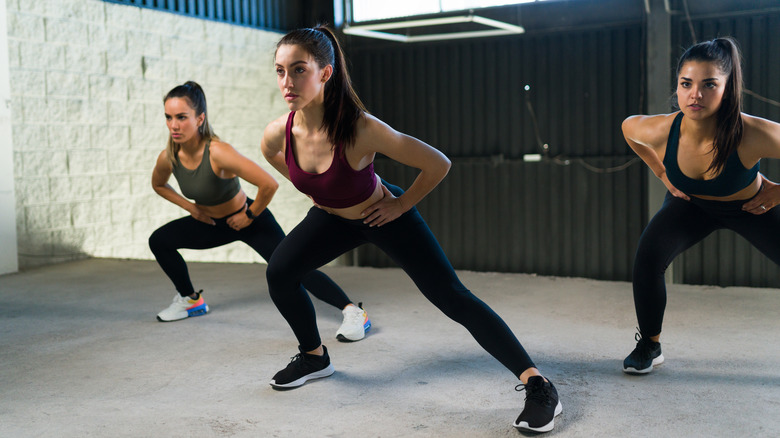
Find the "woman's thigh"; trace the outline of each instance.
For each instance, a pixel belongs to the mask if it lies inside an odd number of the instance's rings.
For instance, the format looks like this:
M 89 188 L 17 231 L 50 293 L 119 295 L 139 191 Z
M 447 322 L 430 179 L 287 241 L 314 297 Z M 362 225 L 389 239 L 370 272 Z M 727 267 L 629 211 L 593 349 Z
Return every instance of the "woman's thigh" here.
M 186 216 L 172 221 L 157 229 L 150 238 L 150 242 L 158 242 L 169 248 L 206 249 L 218 247 L 232 242 L 238 240 L 238 234 L 214 225 L 210 225 L 199 221 L 190 216 Z
M 299 279 L 304 275 L 324 265 L 364 242 L 362 236 L 341 219 L 313 206 L 301 223 L 296 226 L 282 241 L 275 250 L 269 261 L 268 270 L 272 273 L 280 270 Z

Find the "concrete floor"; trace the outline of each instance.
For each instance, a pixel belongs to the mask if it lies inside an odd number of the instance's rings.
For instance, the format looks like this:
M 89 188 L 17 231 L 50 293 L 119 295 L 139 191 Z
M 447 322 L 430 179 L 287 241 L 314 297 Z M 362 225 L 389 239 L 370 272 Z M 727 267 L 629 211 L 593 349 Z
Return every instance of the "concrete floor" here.
M 420 295 L 401 270 L 340 267 L 324 269 L 357 301 L 363 301 L 375 326 L 369 336 L 359 343 L 343 344 L 333 339 L 342 315 L 335 309 L 316 302 L 321 331 L 337 371 L 333 376 L 284 393 L 272 390 L 267 381 L 297 352 L 294 338 L 268 297 L 262 264 L 191 264 L 195 286 L 205 288 L 211 314 L 165 325 L 154 320 L 157 312 L 168 305 L 174 292 L 155 262 L 94 259 L 39 268 L 0 279 L 0 437 L 513 437 L 522 435 L 510 426 L 523 404 L 513 376 L 477 346 L 464 329 L 444 317 Z M 543 372 L 557 384 L 564 409 L 550 437 L 606 437 L 780 436 L 780 290 L 671 285 L 663 343 L 666 363 L 649 376 L 625 376 L 620 370 L 621 360 L 634 346 L 635 319 L 629 283 L 526 275 L 461 272 L 462 281 L 506 319 Z

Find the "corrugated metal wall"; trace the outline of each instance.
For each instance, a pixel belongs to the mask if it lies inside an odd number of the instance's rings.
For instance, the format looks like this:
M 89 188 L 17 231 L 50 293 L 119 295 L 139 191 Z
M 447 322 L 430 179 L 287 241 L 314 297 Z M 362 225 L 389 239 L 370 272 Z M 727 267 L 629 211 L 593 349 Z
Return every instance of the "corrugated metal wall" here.
M 780 268 L 768 259 L 741 237 L 730 231 L 718 231 L 686 252 L 676 267 L 675 276 L 684 283 L 693 284 L 739 285 L 765 287 L 780 287 Z M 692 22 L 696 40 L 702 41 L 721 36 L 733 36 L 739 41 L 744 57 L 743 65 L 745 85 L 748 90 L 775 101 L 780 101 L 780 12 L 732 17 L 713 17 L 693 18 Z M 744 109 L 746 113 L 780 122 L 780 107 L 745 94 Z M 684 16 L 676 16 L 673 20 L 673 39 L 674 47 L 689 47 L 694 41 Z M 780 164 L 775 160 L 761 160 L 761 171 L 771 180 L 780 181 Z M 673 53 L 675 60 L 683 53 L 681 49 Z
M 589 30 L 548 32 L 512 37 L 412 45 L 358 43 L 348 48 L 356 88 L 372 112 L 396 128 L 436 146 L 454 160 L 450 176 L 418 206 L 455 266 L 462 269 L 521 272 L 629 281 L 636 242 L 648 218 L 645 167 L 639 162 L 622 171 L 608 174 L 594 173 L 577 164 L 561 166 L 552 162 L 523 163 L 522 154 L 540 152 L 527 102 L 535 109 L 541 140 L 550 145 L 551 155 L 604 157 L 586 161 L 598 167 L 620 166 L 632 153 L 620 135 L 620 123 L 626 115 L 644 112 L 643 23 Z M 734 35 L 743 47 L 747 89 L 774 100 L 780 100 L 780 52 L 780 12 L 771 10 L 734 13 L 729 17 L 693 17 L 693 26 L 699 41 L 721 35 Z M 733 232 L 721 231 L 685 253 L 675 264 L 675 279 L 683 283 L 780 287 L 780 269 Z M 408 187 L 417 172 L 388 160 L 377 159 L 377 171 L 390 181 Z M 693 42 L 684 15 L 674 15 L 672 36 L 674 61 Z M 746 95 L 745 111 L 780 122 L 780 108 Z M 393 266 L 392 262 L 373 247 L 362 247 L 356 260 L 360 265 Z M 780 180 L 780 163 L 764 159 L 761 171 L 773 180 Z
M 453 169 L 441 185 L 418 206 L 456 268 L 486 271 L 532 272 L 543 274 L 622 280 L 630 280 L 633 253 L 646 216 L 644 197 L 646 179 L 644 166 L 640 162 L 614 173 L 595 173 L 577 162 L 562 166 L 551 160 L 533 164 L 521 161 L 524 154 L 541 152 L 528 103 L 535 112 L 541 142 L 549 144 L 551 156 L 588 157 L 586 164 L 602 168 L 621 165 L 634 157 L 621 136 L 620 123 L 628 115 L 640 112 L 643 43 L 641 24 L 531 36 L 456 41 L 446 43 L 357 48 L 349 50 L 357 90 L 371 111 L 389 124 L 440 149 L 453 160 Z M 377 159 L 377 172 L 390 181 L 408 187 L 417 172 L 389 160 Z M 359 249 L 358 264 L 387 267 L 393 263 L 372 246 Z
M 282 30 L 287 27 L 289 7 L 284 5 L 284 0 L 106 0 L 115 3 L 128 4 L 146 8 L 156 9 L 206 19 L 253 27 Z
M 103 0 L 108 2 L 125 4 L 155 9 L 205 19 L 229 23 L 234 25 L 238 25 L 271 30 L 284 31 L 300 27 L 310 26 L 318 22 L 333 22 L 333 1 L 292 0 Z

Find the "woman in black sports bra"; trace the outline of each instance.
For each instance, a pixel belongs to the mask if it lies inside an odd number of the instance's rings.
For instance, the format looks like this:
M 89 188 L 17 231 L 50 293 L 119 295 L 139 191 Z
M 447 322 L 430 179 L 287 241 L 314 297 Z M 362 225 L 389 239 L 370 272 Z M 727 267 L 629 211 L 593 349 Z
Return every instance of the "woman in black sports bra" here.
M 677 65 L 677 100 L 680 111 L 670 114 L 630 117 L 623 122 L 622 129 L 629 146 L 636 152 L 668 189 L 664 203 L 641 235 L 636 254 L 633 273 L 634 298 L 639 327 L 636 347 L 624 361 L 623 372 L 634 374 L 648 373 L 664 361 L 659 340 L 666 301 L 664 272 L 675 257 L 718 229 L 733 229 L 778 265 L 780 260 L 780 209 L 775 208 L 780 202 L 780 187 L 765 178 L 758 172 L 760 158 L 780 158 L 780 124 L 742 113 L 742 82 L 741 59 L 735 39 L 719 38 L 691 46 L 682 56 Z
M 170 306 L 159 313 L 156 318 L 162 322 L 174 321 L 208 313 L 209 309 L 200 292 L 195 292 L 185 262 L 178 250 L 182 248 L 195 249 L 214 248 L 238 241 L 246 243 L 267 261 L 285 236 L 283 231 L 267 207 L 279 185 L 271 175 L 215 135 L 208 121 L 205 93 L 197 83 L 189 81 L 172 89 L 164 98 L 165 115 L 170 135 L 167 148 L 159 154 L 152 176 L 152 188 L 162 197 L 185 210 L 189 215 L 172 221 L 157 229 L 149 238 L 150 248 L 162 269 L 172 281 L 177 291 Z M 362 339 L 370 323 L 364 311 L 352 303 L 342 289 L 322 272 L 314 270 L 306 274 L 302 284 L 312 295 L 342 311 L 344 319 L 336 335 L 340 341 L 356 341 Z M 239 177 L 258 187 L 256 200 L 249 199 L 239 184 Z M 172 174 L 178 182 L 182 194 L 177 193 L 168 183 Z

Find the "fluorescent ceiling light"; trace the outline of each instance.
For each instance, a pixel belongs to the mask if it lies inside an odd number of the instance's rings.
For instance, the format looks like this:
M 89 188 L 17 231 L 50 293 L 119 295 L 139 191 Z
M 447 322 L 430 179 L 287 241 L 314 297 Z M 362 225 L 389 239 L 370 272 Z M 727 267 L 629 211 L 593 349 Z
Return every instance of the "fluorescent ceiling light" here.
M 513 34 L 521 34 L 525 32 L 524 27 L 473 15 L 446 17 L 437 18 L 364 25 L 352 26 L 345 26 L 343 31 L 347 34 L 408 43 L 413 42 L 430 41 L 495 36 Z M 382 30 L 417 27 L 443 25 L 469 22 L 478 23 L 495 29 L 476 31 L 469 31 L 419 35 L 405 35 L 389 32 L 382 32 Z

